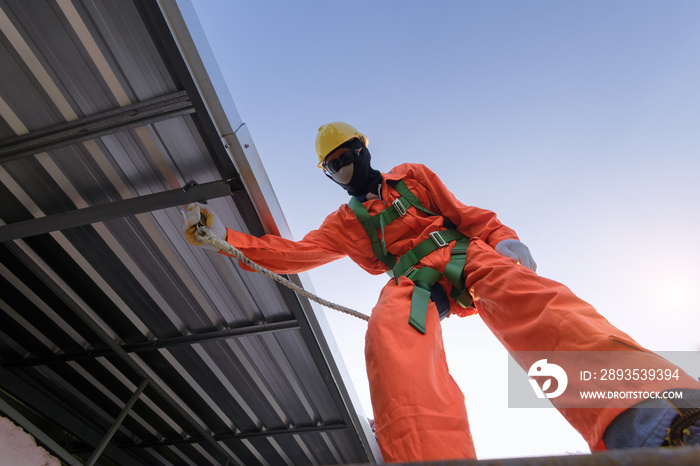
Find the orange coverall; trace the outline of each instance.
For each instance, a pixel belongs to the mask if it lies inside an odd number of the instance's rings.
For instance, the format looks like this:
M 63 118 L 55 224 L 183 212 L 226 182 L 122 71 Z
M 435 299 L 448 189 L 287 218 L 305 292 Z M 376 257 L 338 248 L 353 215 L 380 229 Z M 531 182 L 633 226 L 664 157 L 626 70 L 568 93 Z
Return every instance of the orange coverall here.
M 388 252 L 398 257 L 428 237 L 429 233 L 443 229 L 443 215 L 470 239 L 465 270 L 466 286 L 474 299 L 476 309 L 464 309 L 450 299 L 451 313 L 463 316 L 478 313 L 508 351 L 594 351 L 639 350 L 642 358 L 653 358 L 653 367 L 675 367 L 644 349 L 609 322 L 562 284 L 539 276 L 534 272 L 495 252 L 493 248 L 503 239 L 519 239 L 514 231 L 500 223 L 493 212 L 460 203 L 434 173 L 420 164 L 401 164 L 383 176 L 382 199 L 373 199 L 363 203 L 372 216 L 384 209 L 399 196 L 385 181 L 402 179 L 424 206 L 439 216 L 430 216 L 414 208 L 388 225 L 384 234 Z M 392 278 L 385 286 L 371 314 L 366 335 L 365 354 L 378 443 L 386 462 L 424 461 L 475 457 L 463 395 L 448 371 L 438 312 L 430 301 L 425 334 L 421 334 L 408 324 L 413 284 L 407 277 L 400 277 L 397 285 Z M 297 242 L 268 234 L 259 238 L 228 229 L 227 241 L 255 262 L 277 273 L 299 273 L 347 256 L 368 272 L 377 275 L 387 271 L 387 267 L 375 257 L 367 234 L 350 208 L 345 204 L 327 217 L 321 226 Z M 592 449 L 603 448 L 601 439 L 606 428 L 624 408 L 559 408 L 560 412 L 587 441 Z M 442 272 L 450 259 L 450 247 L 439 248 L 421 260 L 419 265 L 431 267 Z M 668 388 L 700 388 L 697 381 L 682 372 L 680 380 L 669 382 Z M 443 275 L 439 282 L 448 293 L 452 286 Z M 518 361 L 526 371 L 534 361 Z

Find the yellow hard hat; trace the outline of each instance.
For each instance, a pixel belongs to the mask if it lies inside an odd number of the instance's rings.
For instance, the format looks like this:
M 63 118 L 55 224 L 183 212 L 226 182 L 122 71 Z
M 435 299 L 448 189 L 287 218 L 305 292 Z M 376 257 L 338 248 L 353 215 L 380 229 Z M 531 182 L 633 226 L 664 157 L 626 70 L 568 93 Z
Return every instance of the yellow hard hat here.
M 321 168 L 324 160 L 328 154 L 346 142 L 352 139 L 358 138 L 367 146 L 368 142 L 368 138 L 354 127 L 346 123 L 337 121 L 323 125 L 319 128 L 315 143 L 315 148 L 318 159 L 318 167 Z

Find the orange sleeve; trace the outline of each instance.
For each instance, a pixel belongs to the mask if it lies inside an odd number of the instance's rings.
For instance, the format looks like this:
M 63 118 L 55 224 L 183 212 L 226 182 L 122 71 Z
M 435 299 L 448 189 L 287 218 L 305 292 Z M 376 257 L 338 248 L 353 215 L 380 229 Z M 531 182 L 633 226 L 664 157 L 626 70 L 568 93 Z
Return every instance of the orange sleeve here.
M 493 247 L 504 239 L 519 239 L 515 231 L 501 223 L 494 212 L 473 206 L 468 206 L 459 201 L 448 189 L 437 175 L 425 166 L 417 164 L 410 164 L 415 176 L 418 181 L 426 186 L 432 203 L 440 214 L 446 217 L 463 233 L 469 237 L 478 237 Z
M 230 244 L 241 251 L 249 259 L 267 269 L 280 274 L 303 272 L 320 266 L 346 256 L 344 249 L 344 235 L 334 230 L 342 230 L 337 222 L 328 221 L 333 215 L 332 213 L 318 230 L 311 231 L 301 241 L 296 241 L 269 234 L 259 237 L 229 229 L 226 240 Z M 252 270 L 243 264 L 239 263 L 242 268 L 246 270 Z

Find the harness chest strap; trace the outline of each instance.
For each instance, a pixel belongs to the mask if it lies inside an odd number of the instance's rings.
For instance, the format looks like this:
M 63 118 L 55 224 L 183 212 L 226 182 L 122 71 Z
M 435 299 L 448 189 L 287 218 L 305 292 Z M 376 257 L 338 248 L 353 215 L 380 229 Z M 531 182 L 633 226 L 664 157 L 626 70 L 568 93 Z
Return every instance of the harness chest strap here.
M 466 251 L 470 241 L 460 232 L 453 228 L 432 232 L 429 237 L 397 259 L 387 252 L 384 240 L 384 227 L 394 220 L 406 214 L 408 207 L 412 206 L 432 216 L 438 216 L 422 206 L 419 199 L 410 191 L 403 181 L 399 180 L 391 185 L 401 195 L 388 207 L 372 217 L 358 198 L 352 197 L 348 204 L 369 236 L 375 256 L 390 269 L 390 273 L 398 283 L 398 277 L 403 275 L 412 280 L 414 284 L 409 322 L 418 332 L 425 333 L 425 324 L 431 289 L 443 275 L 438 271 L 428 267 L 415 268 L 421 259 L 439 248 L 448 246 L 451 242 L 457 241 L 451 252 L 451 258 L 444 271 L 444 275 L 453 286 L 450 295 L 461 307 L 468 307 L 474 303 L 464 285 L 465 278 L 463 272 L 466 262 Z M 452 226 L 448 219 L 443 217 L 446 225 Z M 382 233 L 381 241 L 378 234 L 379 229 Z

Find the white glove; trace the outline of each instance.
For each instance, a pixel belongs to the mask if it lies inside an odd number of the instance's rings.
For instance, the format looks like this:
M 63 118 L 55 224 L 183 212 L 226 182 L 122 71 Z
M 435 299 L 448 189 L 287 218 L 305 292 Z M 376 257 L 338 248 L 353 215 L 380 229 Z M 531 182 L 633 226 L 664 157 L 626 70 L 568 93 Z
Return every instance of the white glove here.
M 225 240 L 227 235 L 227 231 L 220 219 L 211 209 L 208 205 L 199 203 L 192 203 L 187 206 L 185 212 L 181 211 L 184 222 L 184 236 L 189 243 L 196 246 L 203 246 L 208 249 L 217 250 L 218 249 L 206 243 L 204 243 L 198 239 L 198 226 L 205 226 L 209 228 L 213 234 L 221 239 Z
M 537 266 L 527 246 L 523 243 L 519 241 L 511 239 L 507 239 L 498 243 L 495 248 L 495 251 L 504 256 L 510 258 L 534 271 L 536 271 Z

